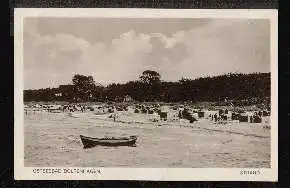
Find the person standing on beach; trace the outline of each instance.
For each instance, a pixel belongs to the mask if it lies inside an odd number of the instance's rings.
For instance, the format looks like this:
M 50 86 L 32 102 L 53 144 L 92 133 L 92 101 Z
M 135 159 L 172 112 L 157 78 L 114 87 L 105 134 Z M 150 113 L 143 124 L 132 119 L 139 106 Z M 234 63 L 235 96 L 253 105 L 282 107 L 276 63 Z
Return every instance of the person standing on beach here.
M 116 120 L 116 113 L 115 111 L 113 117 L 115 123 Z
M 116 111 L 117 111 L 115 107 L 113 109 L 113 114 L 114 112 L 113 117 L 115 123 L 116 120 L 116 115 L 117 117 Z
M 217 122 L 217 114 L 215 114 L 214 117 L 214 121 Z

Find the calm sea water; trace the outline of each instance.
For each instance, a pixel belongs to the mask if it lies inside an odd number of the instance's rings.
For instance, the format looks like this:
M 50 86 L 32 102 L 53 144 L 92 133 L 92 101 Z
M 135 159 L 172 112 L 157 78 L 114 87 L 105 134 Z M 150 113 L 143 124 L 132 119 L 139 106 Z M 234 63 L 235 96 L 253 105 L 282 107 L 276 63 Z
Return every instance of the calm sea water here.
M 84 114 L 78 117 L 72 117 L 65 113 L 29 112 L 25 117 L 25 166 L 33 167 L 40 166 L 99 167 L 185 167 L 192 168 L 196 167 L 200 168 L 204 167 L 219 168 L 270 168 L 270 129 L 264 129 L 262 124 L 236 123 L 237 124 L 217 125 L 208 120 L 202 120 L 190 125 L 185 122 L 177 122 L 156 126 L 156 124 L 145 121 L 143 123 L 123 123 L 114 122 L 105 115 L 102 119 L 93 114 Z M 138 135 L 137 147 L 103 147 L 99 146 L 88 149 L 84 149 L 79 136 L 80 134 L 88 136 L 98 137 L 111 136 L 125 136 Z M 142 117 L 136 117 L 132 114 L 131 119 L 138 119 L 142 122 Z M 145 114 L 143 119 L 146 119 Z

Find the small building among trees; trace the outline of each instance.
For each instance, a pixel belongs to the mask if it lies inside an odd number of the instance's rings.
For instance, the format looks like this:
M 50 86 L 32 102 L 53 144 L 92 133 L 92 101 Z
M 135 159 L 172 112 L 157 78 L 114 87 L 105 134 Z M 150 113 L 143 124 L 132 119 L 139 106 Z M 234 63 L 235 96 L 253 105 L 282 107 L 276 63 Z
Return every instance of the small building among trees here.
M 131 96 L 127 95 L 124 97 L 123 103 L 124 102 L 129 102 L 133 101 L 133 98 Z
M 62 93 L 55 93 L 56 98 L 57 97 L 61 97 L 62 95 Z

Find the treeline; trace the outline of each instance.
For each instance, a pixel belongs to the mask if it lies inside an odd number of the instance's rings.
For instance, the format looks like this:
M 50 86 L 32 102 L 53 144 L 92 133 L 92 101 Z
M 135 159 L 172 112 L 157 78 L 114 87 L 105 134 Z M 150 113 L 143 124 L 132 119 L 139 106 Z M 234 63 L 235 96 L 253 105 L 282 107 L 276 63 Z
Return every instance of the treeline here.
M 98 101 L 102 102 L 107 101 L 123 101 L 125 96 L 129 96 L 136 101 L 154 101 L 173 102 L 190 101 L 194 102 L 199 101 L 224 101 L 225 99 L 230 100 L 246 100 L 257 99 L 259 100 L 270 99 L 271 82 L 270 73 L 235 74 L 232 73 L 219 76 L 200 78 L 194 80 L 183 78 L 176 82 L 169 82 L 161 81 L 161 77 L 159 73 L 149 70 L 145 70 L 139 78 L 139 80 L 131 81 L 124 84 L 113 83 L 105 87 L 95 83 L 92 76 L 75 75 L 72 80 L 72 84 L 66 85 L 62 85 L 57 88 L 50 88 L 34 90 L 24 90 L 24 101 L 60 101 L 79 102 Z

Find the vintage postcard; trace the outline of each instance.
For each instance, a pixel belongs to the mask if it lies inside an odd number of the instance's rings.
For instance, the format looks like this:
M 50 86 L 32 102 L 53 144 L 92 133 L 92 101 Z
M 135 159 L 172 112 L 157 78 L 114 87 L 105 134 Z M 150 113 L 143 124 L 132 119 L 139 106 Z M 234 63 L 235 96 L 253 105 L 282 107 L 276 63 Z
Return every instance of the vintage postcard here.
M 15 9 L 14 36 L 15 46 L 15 180 L 154 180 L 177 181 L 278 181 L 278 110 L 277 105 L 278 55 L 278 10 L 200 10 L 126 9 L 30 9 Z

